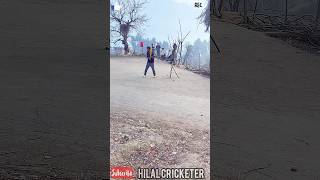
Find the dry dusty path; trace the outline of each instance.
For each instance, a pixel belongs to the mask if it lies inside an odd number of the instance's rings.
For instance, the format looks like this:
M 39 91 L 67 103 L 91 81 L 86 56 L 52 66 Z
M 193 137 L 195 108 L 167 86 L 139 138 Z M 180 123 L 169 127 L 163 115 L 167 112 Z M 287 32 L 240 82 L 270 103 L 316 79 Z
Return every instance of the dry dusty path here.
M 178 80 L 173 72 L 172 74 L 172 79 L 169 78 L 170 65 L 162 61 L 155 64 L 156 68 L 157 78 L 153 78 L 151 68 L 149 70 L 146 78 L 142 77 L 145 66 L 145 58 L 123 57 L 111 57 L 110 77 L 110 89 L 111 97 L 110 102 L 112 110 L 121 107 L 134 110 L 149 112 L 157 115 L 163 117 L 164 121 L 168 117 L 168 122 L 171 115 L 175 122 L 181 123 L 188 123 L 195 127 L 209 129 L 210 107 L 209 99 L 210 91 L 210 79 L 201 76 L 191 72 L 177 68 L 175 68 L 180 78 Z
M 163 62 L 158 62 L 155 64 L 156 68 L 157 78 L 153 78 L 150 68 L 146 79 L 142 77 L 145 65 L 146 59 L 139 57 L 112 57 L 110 69 L 111 70 L 110 81 L 111 86 L 110 90 L 111 120 L 111 164 L 116 165 L 127 164 L 137 167 L 141 166 L 148 167 L 190 167 L 204 167 L 208 172 L 209 150 L 210 108 L 210 79 L 176 67 L 180 79 L 177 79 L 173 73 L 172 79 L 169 79 L 170 65 Z
M 292 180 L 311 179 L 317 179 L 320 175 L 320 163 L 319 159 L 320 145 L 319 137 L 320 117 L 320 56 L 308 53 L 290 46 L 286 42 L 266 36 L 263 32 L 256 32 L 231 24 L 220 22 L 214 22 L 213 29 L 217 43 L 219 44 L 223 54 L 222 56 L 214 56 L 214 72 L 212 102 L 213 106 L 212 110 L 213 130 L 214 169 L 216 177 L 236 176 L 240 175 L 249 179 L 288 179 Z

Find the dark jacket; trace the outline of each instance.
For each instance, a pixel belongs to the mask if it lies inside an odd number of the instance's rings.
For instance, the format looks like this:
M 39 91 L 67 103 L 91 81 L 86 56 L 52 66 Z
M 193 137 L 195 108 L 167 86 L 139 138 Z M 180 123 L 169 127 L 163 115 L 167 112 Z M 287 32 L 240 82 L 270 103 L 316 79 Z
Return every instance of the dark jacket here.
M 149 63 L 154 63 L 154 53 L 155 49 L 153 48 L 149 50 L 153 50 L 152 51 L 150 55 L 150 51 L 147 51 L 147 58 Z

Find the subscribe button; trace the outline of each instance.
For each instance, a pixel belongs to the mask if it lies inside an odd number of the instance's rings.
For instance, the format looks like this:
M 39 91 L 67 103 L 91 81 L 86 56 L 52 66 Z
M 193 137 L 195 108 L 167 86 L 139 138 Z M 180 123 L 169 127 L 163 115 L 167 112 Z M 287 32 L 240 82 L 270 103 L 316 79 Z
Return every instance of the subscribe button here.
M 203 168 L 165 168 L 159 169 L 161 168 L 138 168 L 138 170 L 136 176 L 134 173 L 134 169 L 131 167 L 115 167 L 111 168 L 111 178 L 116 179 L 205 179 L 205 173 Z
M 112 167 L 110 173 L 111 178 L 118 179 L 135 179 L 134 174 L 134 169 L 131 167 Z

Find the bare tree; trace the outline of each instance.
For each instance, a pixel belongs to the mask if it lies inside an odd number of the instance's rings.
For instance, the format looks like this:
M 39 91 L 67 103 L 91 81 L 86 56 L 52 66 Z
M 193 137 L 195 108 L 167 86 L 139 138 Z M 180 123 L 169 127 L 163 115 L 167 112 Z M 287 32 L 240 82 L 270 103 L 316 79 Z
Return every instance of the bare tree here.
M 205 9 L 200 15 L 198 18 L 204 25 L 205 23 L 206 29 L 206 31 L 209 31 L 210 25 L 211 14 L 212 15 L 214 15 L 214 12 L 219 12 L 216 9 L 216 0 L 208 0 L 208 1 L 207 5 Z M 218 17 L 220 15 L 219 13 Z
M 111 27 L 111 32 L 116 34 L 118 38 L 112 43 L 122 42 L 124 49 L 125 54 L 129 54 L 129 48 L 128 41 L 129 33 L 133 31 L 133 30 L 138 31 L 140 30 L 147 20 L 146 15 L 142 14 L 140 14 L 140 12 L 143 7 L 147 2 L 146 0 L 117 0 L 116 2 L 119 8 L 112 11 L 110 17 L 112 23 L 113 23 Z
M 177 39 L 178 45 L 177 54 L 179 54 L 178 65 L 182 64 L 181 63 L 182 57 L 183 43 L 188 35 L 189 35 L 190 31 L 185 35 L 183 36 L 181 25 L 180 19 L 179 21 L 180 31 Z

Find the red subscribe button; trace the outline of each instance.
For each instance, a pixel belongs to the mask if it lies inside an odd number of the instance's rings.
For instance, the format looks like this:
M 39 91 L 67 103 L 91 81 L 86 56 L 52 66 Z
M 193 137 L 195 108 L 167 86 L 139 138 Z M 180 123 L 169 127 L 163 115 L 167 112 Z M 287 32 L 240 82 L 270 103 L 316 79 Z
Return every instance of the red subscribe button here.
M 134 179 L 134 169 L 131 167 L 112 167 L 111 170 L 110 174 L 111 178 L 118 179 Z

